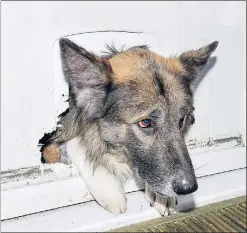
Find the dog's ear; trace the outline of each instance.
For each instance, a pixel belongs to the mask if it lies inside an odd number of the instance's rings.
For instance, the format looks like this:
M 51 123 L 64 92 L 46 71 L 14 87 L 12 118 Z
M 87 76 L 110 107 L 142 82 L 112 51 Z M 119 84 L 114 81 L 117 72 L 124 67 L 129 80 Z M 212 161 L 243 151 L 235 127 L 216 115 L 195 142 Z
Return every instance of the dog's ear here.
M 60 44 L 60 48 L 62 63 L 63 70 L 65 78 L 69 85 L 70 93 L 70 98 L 73 98 L 72 102 L 74 102 L 78 108 L 83 108 L 83 114 L 87 118 L 97 118 L 101 116 L 103 112 L 103 107 L 106 96 L 106 90 L 109 83 L 109 70 L 107 66 L 110 65 L 105 60 L 99 58 L 93 54 L 78 46 L 70 40 L 66 39 L 60 39 L 59 44 Z
M 218 41 L 214 41 L 214 42 L 197 50 L 190 50 L 183 53 L 179 56 L 179 59 L 185 70 L 188 81 L 193 81 L 200 73 L 203 69 L 212 53 L 214 52 L 218 45 Z

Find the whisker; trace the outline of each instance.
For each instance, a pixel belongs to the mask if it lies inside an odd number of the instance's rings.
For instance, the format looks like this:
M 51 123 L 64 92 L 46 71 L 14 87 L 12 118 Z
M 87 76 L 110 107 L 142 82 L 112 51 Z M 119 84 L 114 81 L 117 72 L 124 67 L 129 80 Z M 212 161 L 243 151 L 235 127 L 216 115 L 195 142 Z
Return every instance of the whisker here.
M 199 178 L 205 175 L 206 174 L 196 174 L 196 178 Z
M 204 165 L 198 167 L 194 169 L 195 171 L 207 165 L 208 164 L 204 164 Z

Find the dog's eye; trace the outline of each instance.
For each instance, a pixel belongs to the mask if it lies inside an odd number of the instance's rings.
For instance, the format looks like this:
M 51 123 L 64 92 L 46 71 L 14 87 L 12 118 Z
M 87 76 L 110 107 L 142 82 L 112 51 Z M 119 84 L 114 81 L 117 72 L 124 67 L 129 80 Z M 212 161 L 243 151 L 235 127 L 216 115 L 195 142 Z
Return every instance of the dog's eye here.
M 149 119 L 146 119 L 139 121 L 139 126 L 142 128 L 148 128 L 151 124 L 151 120 Z

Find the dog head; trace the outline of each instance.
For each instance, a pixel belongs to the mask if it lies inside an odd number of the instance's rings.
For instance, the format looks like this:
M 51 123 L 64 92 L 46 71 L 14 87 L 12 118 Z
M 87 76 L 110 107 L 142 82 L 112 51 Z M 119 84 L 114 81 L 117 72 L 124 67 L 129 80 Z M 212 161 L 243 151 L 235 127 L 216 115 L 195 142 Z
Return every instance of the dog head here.
M 102 139 L 112 153 L 119 154 L 124 154 L 136 173 L 150 186 L 153 191 L 164 195 L 183 194 L 191 193 L 197 190 L 197 183 L 193 166 L 187 150 L 184 138 L 185 133 L 194 122 L 193 109 L 193 95 L 190 88 L 191 84 L 198 76 L 207 62 L 210 56 L 217 46 L 219 42 L 214 42 L 197 50 L 191 50 L 183 53 L 177 57 L 165 58 L 151 51 L 146 46 L 133 47 L 125 51 L 118 52 L 113 50 L 111 55 L 104 58 L 100 58 L 73 43 L 67 39 L 61 39 L 60 44 L 63 70 L 70 89 L 70 99 L 83 116 L 83 124 L 96 122 Z

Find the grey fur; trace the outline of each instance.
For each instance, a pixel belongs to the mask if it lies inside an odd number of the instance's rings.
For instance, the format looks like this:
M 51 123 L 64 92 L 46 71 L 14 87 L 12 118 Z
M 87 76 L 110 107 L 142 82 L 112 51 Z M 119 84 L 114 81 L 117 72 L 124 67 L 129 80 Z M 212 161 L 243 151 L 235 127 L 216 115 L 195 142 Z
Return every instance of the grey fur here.
M 86 150 L 87 159 L 96 167 L 103 166 L 111 173 L 120 178 L 125 175 L 120 172 L 117 167 L 112 165 L 108 161 L 118 161 L 131 167 L 132 171 L 139 176 L 151 187 L 152 191 L 165 195 L 172 195 L 175 189 L 180 193 L 181 180 L 187 180 L 188 186 L 184 192 L 193 192 L 198 188 L 194 171 L 184 140 L 184 135 L 194 122 L 193 109 L 193 97 L 190 88 L 190 84 L 199 74 L 205 65 L 212 52 L 216 49 L 218 42 L 213 43 L 198 50 L 189 51 L 184 53 L 178 58 L 184 68 L 185 72 L 182 77 L 176 77 L 167 71 L 166 66 L 160 63 L 151 56 L 147 55 L 149 50 L 144 46 L 131 48 L 140 58 L 141 66 L 139 71 L 133 75 L 139 76 L 119 85 L 112 81 L 114 76 L 96 56 L 66 39 L 61 39 L 60 44 L 62 61 L 64 74 L 69 86 L 69 109 L 61 118 L 58 124 L 63 126 L 56 130 L 48 142 L 62 144 L 75 137 L 79 137 Z M 152 127 L 146 128 L 141 128 L 138 123 L 140 119 L 133 120 L 138 114 L 146 112 L 146 117 L 152 120 Z M 108 59 L 118 55 L 118 51 L 112 48 Z M 149 87 L 145 83 L 151 82 Z

